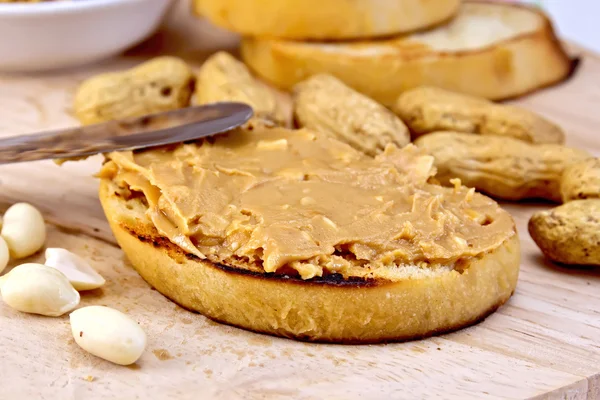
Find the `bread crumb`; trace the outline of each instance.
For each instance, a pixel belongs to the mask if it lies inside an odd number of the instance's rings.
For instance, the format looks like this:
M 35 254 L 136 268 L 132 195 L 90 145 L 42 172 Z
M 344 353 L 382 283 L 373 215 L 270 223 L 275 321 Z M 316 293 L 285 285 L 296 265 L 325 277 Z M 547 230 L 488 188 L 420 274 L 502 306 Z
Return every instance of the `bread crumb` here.
M 93 382 L 95 379 L 95 377 L 90 375 L 87 376 L 83 378 L 83 379 L 89 382 Z

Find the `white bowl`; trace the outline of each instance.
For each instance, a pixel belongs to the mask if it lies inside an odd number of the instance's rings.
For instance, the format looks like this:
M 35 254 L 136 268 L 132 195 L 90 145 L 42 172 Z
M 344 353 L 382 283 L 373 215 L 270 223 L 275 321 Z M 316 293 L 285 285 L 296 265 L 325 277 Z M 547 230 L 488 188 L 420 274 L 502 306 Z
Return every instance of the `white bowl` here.
M 163 18 L 172 0 L 71 0 L 36 3 L 0 3 L 0 71 L 11 72 L 31 72 L 78 66 L 115 55 L 146 39 L 156 30 Z

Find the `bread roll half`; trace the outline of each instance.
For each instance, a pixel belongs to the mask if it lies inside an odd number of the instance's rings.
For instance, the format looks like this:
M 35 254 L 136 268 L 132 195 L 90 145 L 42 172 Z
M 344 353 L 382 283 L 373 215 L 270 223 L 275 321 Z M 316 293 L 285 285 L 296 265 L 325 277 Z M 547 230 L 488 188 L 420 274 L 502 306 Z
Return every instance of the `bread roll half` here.
M 297 83 L 315 74 L 328 73 L 337 77 L 356 90 L 390 107 L 403 91 L 424 85 L 436 87 L 495 100 L 512 98 L 558 82 L 569 76 L 573 64 L 561 46 L 547 17 L 535 8 L 502 3 L 466 2 L 461 8 L 458 16 L 449 23 L 429 31 L 380 40 L 347 42 L 342 43 L 302 42 L 268 38 L 245 38 L 242 44 L 242 58 L 262 78 L 281 88 L 289 90 Z
M 365 38 L 395 34 L 422 29 L 442 22 L 452 17 L 459 7 L 460 0 L 325 0 L 195 0 L 194 9 L 197 14 L 204 16 L 217 25 L 232 31 L 251 36 L 268 36 L 295 39 L 348 39 Z
M 182 306 L 222 322 L 254 331 L 303 340 L 343 343 L 371 343 L 414 339 L 461 328 L 483 319 L 509 299 L 516 286 L 520 260 L 519 240 L 512 217 L 492 200 L 455 182 L 453 189 L 429 183 L 432 159 L 411 145 L 399 149 L 390 144 L 375 160 L 336 140 L 307 131 L 257 127 L 235 130 L 208 141 L 136 152 L 110 153 L 101 173 L 100 200 L 117 241 L 139 274 L 160 292 Z

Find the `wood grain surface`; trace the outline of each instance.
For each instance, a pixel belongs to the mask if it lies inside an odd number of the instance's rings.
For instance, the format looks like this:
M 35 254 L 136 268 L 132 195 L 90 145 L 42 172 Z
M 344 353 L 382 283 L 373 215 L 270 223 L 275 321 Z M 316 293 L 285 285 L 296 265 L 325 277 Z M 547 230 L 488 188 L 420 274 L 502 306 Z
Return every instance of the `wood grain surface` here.
M 480 324 L 458 332 L 420 341 L 390 345 L 345 346 L 308 344 L 256 334 L 212 322 L 202 316 L 185 311 L 150 288 L 130 267 L 114 240 L 97 199 L 97 180 L 92 176 L 100 167 L 100 157 L 58 167 L 50 161 L 0 166 L 0 208 L 18 201 L 28 201 L 41 209 L 49 222 L 48 246 L 65 247 L 89 259 L 107 280 L 106 287 L 82 295 L 82 305 L 100 304 L 118 308 L 136 319 L 148 334 L 148 349 L 133 367 L 119 367 L 85 353 L 72 340 L 67 317 L 51 318 L 21 314 L 0 303 L 0 399 L 290 399 L 474 399 L 489 398 L 526 399 L 600 399 L 600 270 L 567 269 L 545 261 L 527 233 L 526 222 L 534 211 L 552 206 L 543 203 L 505 204 L 516 220 L 523 246 L 522 270 L 515 295 L 506 306 Z M 0 75 L 0 136 L 10 136 L 76 124 L 69 113 L 72 91 L 82 79 L 97 72 L 122 69 L 158 53 L 182 55 L 195 64 L 217 48 L 235 49 L 237 38 L 192 20 L 187 14 L 187 6 L 184 2 L 170 14 L 166 27 L 157 36 L 122 57 L 81 69 L 29 76 Z M 581 66 L 572 80 L 516 102 L 543 114 L 562 125 L 568 133 L 568 144 L 600 154 L 600 57 L 575 47 L 573 51 L 582 57 Z M 30 260 L 43 260 L 39 254 Z

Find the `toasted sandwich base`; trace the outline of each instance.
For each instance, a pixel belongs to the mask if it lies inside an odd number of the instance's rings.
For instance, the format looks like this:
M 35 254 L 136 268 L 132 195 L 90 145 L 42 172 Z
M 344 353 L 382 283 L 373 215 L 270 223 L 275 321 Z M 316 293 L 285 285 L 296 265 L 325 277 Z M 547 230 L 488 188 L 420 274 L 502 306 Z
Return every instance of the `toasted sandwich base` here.
M 383 40 L 363 41 L 349 43 L 303 42 L 261 37 L 248 37 L 243 39 L 241 49 L 242 59 L 259 77 L 284 90 L 291 90 L 295 84 L 317 74 L 326 73 L 333 75 L 354 89 L 387 106 L 392 106 L 402 92 L 421 86 L 432 86 L 498 101 L 518 97 L 557 83 L 569 77 L 576 64 L 566 53 L 555 34 L 550 20 L 542 13 L 532 8 L 510 4 L 477 2 L 466 2 L 460 12 L 477 22 L 477 11 L 487 7 L 490 15 L 514 15 L 515 19 L 526 17 L 536 21 L 532 31 L 520 33 L 515 29 L 514 36 L 496 40 L 482 47 L 443 47 L 444 42 L 459 43 L 469 37 L 454 38 L 452 28 L 445 34 L 441 33 L 445 28 L 441 26 L 438 49 L 412 35 Z
M 338 278 L 307 280 L 271 274 L 262 274 L 216 264 L 185 254 L 180 248 L 148 229 L 140 215 L 115 193 L 115 185 L 110 181 L 102 179 L 100 187 L 101 203 L 117 241 L 136 270 L 146 281 L 164 295 L 183 307 L 198 312 L 217 321 L 257 332 L 301 340 L 350 344 L 401 341 L 425 337 L 462 328 L 482 320 L 508 300 L 514 291 L 518 277 L 520 258 L 520 244 L 516 233 L 494 250 L 465 262 L 461 273 L 455 270 L 448 270 L 428 276 L 394 282 L 379 280 L 345 280 Z

